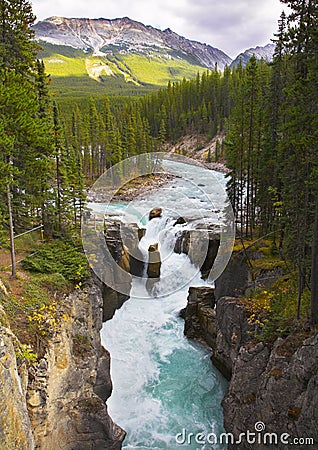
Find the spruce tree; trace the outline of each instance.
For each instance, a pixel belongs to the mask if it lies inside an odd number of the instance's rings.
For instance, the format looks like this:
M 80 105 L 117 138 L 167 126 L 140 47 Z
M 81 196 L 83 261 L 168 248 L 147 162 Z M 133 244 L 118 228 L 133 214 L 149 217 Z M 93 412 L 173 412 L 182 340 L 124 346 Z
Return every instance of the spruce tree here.
M 0 68 L 3 69 L 15 70 L 24 75 L 30 71 L 34 66 L 37 52 L 37 45 L 33 39 L 35 34 L 30 28 L 35 20 L 30 2 L 26 0 L 0 0 L 0 19 L 1 23 L 0 42 Z

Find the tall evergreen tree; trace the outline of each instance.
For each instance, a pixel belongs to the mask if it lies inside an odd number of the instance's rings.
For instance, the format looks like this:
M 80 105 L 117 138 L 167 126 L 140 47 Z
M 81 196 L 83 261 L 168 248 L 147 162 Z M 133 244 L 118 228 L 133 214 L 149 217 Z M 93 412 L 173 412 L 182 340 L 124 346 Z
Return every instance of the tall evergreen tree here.
M 0 68 L 5 69 L 14 70 L 24 74 L 34 67 L 37 50 L 37 45 L 33 39 L 34 33 L 30 27 L 35 20 L 30 2 L 26 0 L 0 0 L 0 19 L 1 23 L 0 42 Z

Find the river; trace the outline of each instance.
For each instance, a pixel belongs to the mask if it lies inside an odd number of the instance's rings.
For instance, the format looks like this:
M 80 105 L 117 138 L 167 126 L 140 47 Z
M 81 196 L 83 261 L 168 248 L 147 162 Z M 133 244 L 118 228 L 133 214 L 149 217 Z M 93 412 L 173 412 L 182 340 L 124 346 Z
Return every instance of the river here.
M 183 336 L 184 321 L 179 317 L 180 310 L 186 306 L 189 286 L 201 286 L 211 282 L 204 282 L 197 267 L 192 264 L 187 256 L 173 251 L 175 241 L 178 234 L 182 229 L 196 225 L 205 218 L 216 224 L 220 222 L 220 211 L 225 198 L 200 174 L 200 184 L 193 168 L 187 179 L 179 178 L 169 182 L 167 186 L 145 195 L 127 204 L 111 204 L 106 211 L 124 222 L 134 222 L 147 229 L 140 243 L 140 250 L 146 255 L 149 244 L 158 243 L 162 261 L 160 281 L 156 285 L 155 296 L 148 293 L 145 279 L 133 277 L 130 297 L 112 319 L 104 324 L 101 334 L 103 344 L 111 353 L 111 374 L 113 382 L 113 392 L 107 403 L 110 415 L 128 433 L 122 448 L 139 450 L 180 449 L 225 449 L 223 444 L 214 445 L 202 443 L 210 432 L 218 436 L 223 432 L 223 414 L 221 404 L 227 385 L 224 379 L 211 363 L 209 349 Z M 153 206 L 163 207 L 162 217 L 147 221 L 147 215 Z M 176 217 L 186 217 L 187 224 L 174 226 Z M 213 208 L 206 198 L 206 189 L 213 194 Z M 215 178 L 224 186 L 223 175 L 214 173 Z M 101 211 L 104 205 L 94 203 L 91 208 Z

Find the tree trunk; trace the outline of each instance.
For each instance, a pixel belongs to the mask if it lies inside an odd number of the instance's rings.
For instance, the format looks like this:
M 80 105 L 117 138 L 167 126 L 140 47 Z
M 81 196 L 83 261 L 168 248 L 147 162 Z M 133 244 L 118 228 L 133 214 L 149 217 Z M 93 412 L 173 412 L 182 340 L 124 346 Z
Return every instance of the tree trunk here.
M 58 230 L 60 233 L 61 229 L 61 225 L 62 221 L 61 216 L 61 185 L 60 166 L 60 162 L 59 155 L 57 152 L 56 159 L 56 173 L 57 193 L 57 203 L 58 223 Z M 59 151 L 58 149 L 57 147 L 57 151 Z
M 14 234 L 13 221 L 11 203 L 11 196 L 10 187 L 11 186 L 7 185 L 6 190 L 7 199 L 7 203 L 9 219 L 10 239 L 11 263 L 12 261 L 12 277 L 15 278 L 16 276 L 16 260 L 15 253 Z
M 315 220 L 313 241 L 312 250 L 312 255 L 311 276 L 311 321 L 312 325 L 318 325 L 318 200 L 316 204 Z

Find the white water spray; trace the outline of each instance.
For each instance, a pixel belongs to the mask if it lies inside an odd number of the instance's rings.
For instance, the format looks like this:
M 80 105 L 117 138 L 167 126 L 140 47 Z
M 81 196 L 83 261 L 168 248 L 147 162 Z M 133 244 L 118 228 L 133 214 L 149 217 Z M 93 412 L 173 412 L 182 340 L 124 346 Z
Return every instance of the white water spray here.
M 189 286 L 200 286 L 204 284 L 199 271 L 190 261 L 187 255 L 174 253 L 174 245 L 182 225 L 174 226 L 175 220 L 164 210 L 163 217 L 150 220 L 146 227 L 146 233 L 138 246 L 145 256 L 148 252 L 149 245 L 158 243 L 162 261 L 160 281 L 156 285 L 154 292 L 158 297 L 150 296 L 147 291 L 145 279 L 134 278 L 130 298 L 115 315 L 113 319 L 105 324 L 102 331 L 102 342 L 111 354 L 111 374 L 114 386 L 113 394 L 108 401 L 109 411 L 112 418 L 128 432 L 123 449 L 145 450 L 174 449 L 181 448 L 176 442 L 175 436 L 185 428 L 190 432 L 221 433 L 223 421 L 221 403 L 226 385 L 225 381 L 213 367 L 210 360 L 210 353 L 202 346 L 186 339 L 183 334 L 184 321 L 178 317 L 180 310 L 185 307 Z M 197 449 L 195 442 L 184 447 L 188 449 Z M 164 292 L 173 292 L 163 298 Z M 201 446 L 203 450 L 209 447 Z

